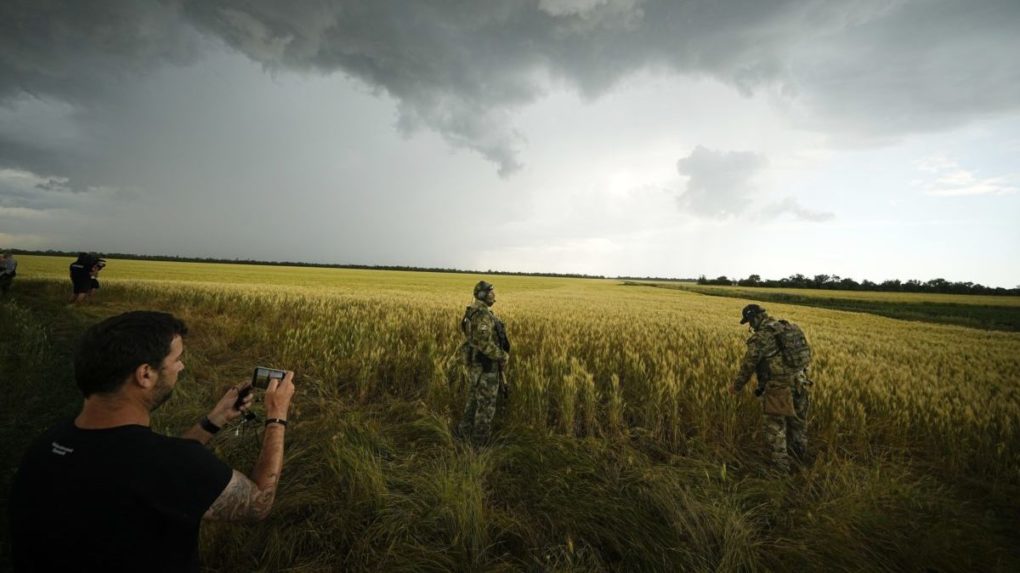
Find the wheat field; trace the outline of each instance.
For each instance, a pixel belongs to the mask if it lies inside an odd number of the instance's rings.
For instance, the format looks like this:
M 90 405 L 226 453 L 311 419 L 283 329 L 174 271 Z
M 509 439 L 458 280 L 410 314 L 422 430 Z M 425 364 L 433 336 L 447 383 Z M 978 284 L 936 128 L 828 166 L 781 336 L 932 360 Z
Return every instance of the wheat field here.
M 531 571 L 1014 570 L 1020 562 L 1015 521 L 1020 511 L 1020 335 L 790 305 L 765 304 L 771 314 L 800 324 L 814 348 L 809 442 L 815 462 L 789 477 L 766 473 L 760 405 L 748 392 L 735 398 L 725 392 L 738 367 L 748 331 L 737 323 L 744 301 L 675 290 L 623 285 L 622 281 L 110 260 L 97 300 L 83 307 L 64 307 L 68 258 L 23 256 L 13 296 L 2 305 L 5 371 L 17 372 L 17 391 L 27 395 L 60 379 L 43 365 L 63 351 L 44 316 L 64 317 L 81 325 L 124 310 L 142 308 L 170 311 L 189 323 L 187 376 L 153 421 L 155 429 L 176 434 L 198 419 L 226 387 L 244 379 L 254 365 L 294 369 L 299 378 L 281 490 L 272 518 L 257 525 L 206 524 L 201 549 L 207 569 L 215 571 Z M 505 321 L 514 347 L 509 368 L 511 396 L 500 404 L 494 445 L 475 452 L 451 435 L 466 397 L 465 373 L 455 354 L 461 340 L 457 325 L 475 282 L 483 278 L 497 285 L 496 313 Z M 247 470 L 258 450 L 257 428 L 218 435 L 211 446 L 237 468 Z

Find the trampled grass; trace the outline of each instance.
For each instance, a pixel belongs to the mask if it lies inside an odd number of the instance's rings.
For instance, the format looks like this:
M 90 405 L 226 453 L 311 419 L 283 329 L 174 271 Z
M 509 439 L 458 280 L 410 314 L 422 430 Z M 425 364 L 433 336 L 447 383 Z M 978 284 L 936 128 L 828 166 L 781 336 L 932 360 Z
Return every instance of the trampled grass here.
M 675 290 L 622 287 L 618 281 L 496 276 L 498 314 L 505 320 L 514 345 L 510 399 L 501 404 L 495 445 L 476 453 L 451 436 L 467 392 L 463 369 L 456 361 L 459 317 L 479 276 L 111 260 L 95 305 L 63 309 L 68 259 L 23 256 L 12 303 L 4 307 L 3 370 L 15 373 L 26 396 L 40 381 L 14 362 L 21 344 L 36 350 L 55 313 L 78 324 L 134 307 L 172 311 L 190 323 L 188 378 L 153 421 L 160 431 L 179 432 L 200 417 L 225 387 L 246 377 L 255 364 L 296 369 L 299 383 L 280 498 L 271 520 L 258 525 L 209 524 L 203 528 L 203 554 L 210 570 L 494 571 L 499 570 L 1013 570 L 1020 562 L 1020 538 L 1013 527 L 1020 503 L 1020 334 L 914 322 L 800 306 L 769 304 L 769 312 L 802 325 L 815 349 L 810 444 L 817 460 L 795 476 L 778 479 L 764 474 L 760 405 L 748 394 L 735 398 L 724 392 L 736 370 L 748 332 L 737 324 L 744 301 Z M 257 430 L 220 434 L 212 446 L 236 467 L 249 468 L 257 450 Z M 24 353 L 37 364 L 42 349 Z

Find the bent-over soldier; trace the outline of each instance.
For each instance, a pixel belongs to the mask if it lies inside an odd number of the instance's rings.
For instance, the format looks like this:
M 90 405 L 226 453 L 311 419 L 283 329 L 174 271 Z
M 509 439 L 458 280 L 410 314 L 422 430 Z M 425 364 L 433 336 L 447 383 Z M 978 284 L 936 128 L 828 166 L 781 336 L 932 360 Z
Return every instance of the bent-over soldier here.
M 808 386 L 812 384 L 805 373 L 811 359 L 811 350 L 803 333 L 799 327 L 784 320 L 772 319 L 760 305 L 750 304 L 743 308 L 741 324 L 749 324 L 754 333 L 747 341 L 747 348 L 738 373 L 730 389 L 731 394 L 738 394 L 754 374 L 759 382 L 754 395 L 762 397 L 765 435 L 772 460 L 777 470 L 789 472 L 791 453 L 798 461 L 804 461 L 807 449 L 807 418 L 809 410 Z

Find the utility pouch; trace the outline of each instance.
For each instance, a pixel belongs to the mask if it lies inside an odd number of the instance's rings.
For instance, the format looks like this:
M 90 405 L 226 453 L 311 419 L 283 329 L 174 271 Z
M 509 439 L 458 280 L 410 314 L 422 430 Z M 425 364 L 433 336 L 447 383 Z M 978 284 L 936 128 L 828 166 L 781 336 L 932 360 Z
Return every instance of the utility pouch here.
M 767 387 L 764 393 L 763 400 L 763 407 L 765 415 L 797 416 L 794 408 L 792 392 L 790 387 Z
M 489 358 L 480 352 L 476 352 L 475 359 L 480 366 L 481 366 L 484 373 L 492 373 L 497 372 L 498 366 L 497 362 Z

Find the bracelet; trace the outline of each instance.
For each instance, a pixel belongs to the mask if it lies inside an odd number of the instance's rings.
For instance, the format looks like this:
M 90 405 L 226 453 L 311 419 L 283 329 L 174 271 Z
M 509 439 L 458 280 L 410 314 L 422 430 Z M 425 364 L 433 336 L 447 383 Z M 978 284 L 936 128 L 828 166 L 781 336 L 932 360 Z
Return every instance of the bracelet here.
M 267 427 L 271 424 L 279 424 L 285 427 L 289 424 L 286 419 L 274 418 L 269 418 L 265 420 L 265 426 Z
M 221 427 L 216 425 L 209 420 L 207 415 L 200 420 L 199 424 L 202 429 L 207 432 L 211 434 L 215 434 L 221 430 Z

